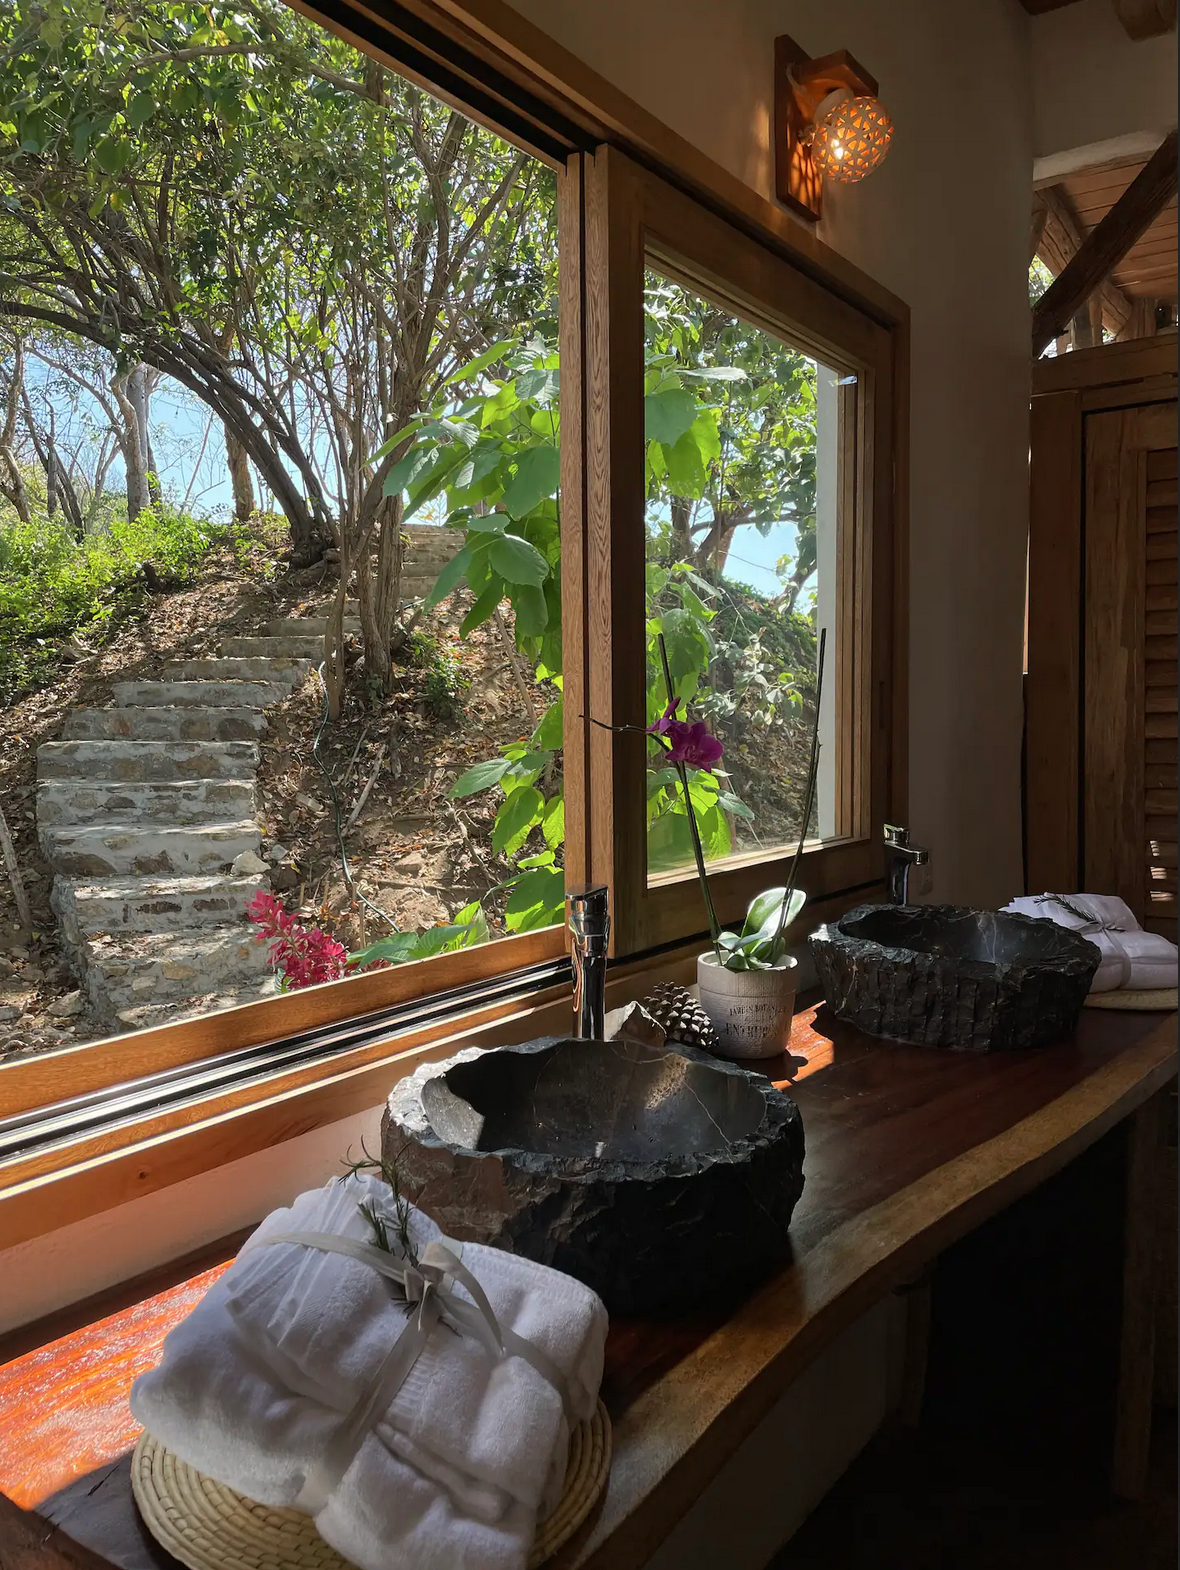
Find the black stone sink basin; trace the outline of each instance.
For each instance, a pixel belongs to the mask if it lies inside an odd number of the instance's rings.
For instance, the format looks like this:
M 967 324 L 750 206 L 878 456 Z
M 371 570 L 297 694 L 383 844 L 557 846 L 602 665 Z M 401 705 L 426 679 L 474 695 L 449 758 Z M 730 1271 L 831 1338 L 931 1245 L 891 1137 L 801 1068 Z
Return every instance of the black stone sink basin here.
M 802 1189 L 803 1129 L 797 1106 L 760 1075 L 688 1048 L 654 1048 L 631 1041 L 593 1042 L 549 1038 L 507 1049 L 469 1049 L 443 1064 L 425 1064 L 394 1087 L 382 1131 L 385 1154 L 396 1163 L 405 1191 L 452 1237 L 499 1246 L 566 1271 L 597 1291 L 613 1314 L 683 1311 L 744 1291 L 789 1256 L 788 1222 Z
M 1096 946 L 1055 924 L 1013 913 L 981 911 L 946 905 L 918 906 L 863 905 L 818 930 L 809 940 L 828 1003 L 836 1015 L 872 1035 L 919 1045 L 993 1050 L 1040 1046 L 1064 1039 L 1072 1034 L 1101 956 Z

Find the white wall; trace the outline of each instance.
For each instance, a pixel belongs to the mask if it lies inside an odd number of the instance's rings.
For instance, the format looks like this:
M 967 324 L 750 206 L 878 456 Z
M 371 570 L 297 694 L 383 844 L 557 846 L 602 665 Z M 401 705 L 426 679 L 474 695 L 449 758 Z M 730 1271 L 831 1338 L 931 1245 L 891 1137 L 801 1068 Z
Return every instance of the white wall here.
M 1177 33 L 1139 41 L 1131 40 L 1118 22 L 1111 0 L 1083 0 L 1033 19 L 1030 26 L 1031 58 L 1035 97 L 1034 150 L 1039 159 L 1140 132 L 1164 132 L 1177 124 Z
M 1027 506 L 1027 419 L 1030 352 L 1027 285 L 1032 129 L 1027 17 L 1015 0 L 913 0 L 891 5 L 875 0 L 724 0 L 512 0 L 521 12 L 728 169 L 768 196 L 772 190 L 770 123 L 774 37 L 786 31 L 813 55 L 845 47 L 876 77 L 896 124 L 895 144 L 881 170 L 859 186 L 830 192 L 820 237 L 911 304 L 912 312 L 910 823 L 915 840 L 933 849 L 933 897 L 985 906 L 1003 903 L 1021 888 L 1019 777 L 1023 595 Z
M 34 1320 L 193 1251 L 254 1223 L 301 1192 L 341 1173 L 343 1158 L 350 1145 L 357 1154 L 363 1138 L 371 1151 L 379 1148 L 380 1107 L 368 1113 L 335 1123 L 0 1252 L 0 1333 Z

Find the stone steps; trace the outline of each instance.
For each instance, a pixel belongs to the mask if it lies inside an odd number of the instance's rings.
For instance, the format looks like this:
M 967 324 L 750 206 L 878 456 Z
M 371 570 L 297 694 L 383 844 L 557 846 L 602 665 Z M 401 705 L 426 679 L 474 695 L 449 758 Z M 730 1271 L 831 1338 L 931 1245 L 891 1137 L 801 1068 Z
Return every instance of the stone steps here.
M 75 825 L 95 822 L 174 825 L 211 824 L 240 821 L 254 814 L 257 807 L 255 782 L 249 779 L 200 780 L 117 783 L 102 781 L 42 780 L 38 788 L 37 807 L 39 831 L 60 825 Z
M 204 658 L 170 662 L 163 666 L 162 679 L 166 682 L 210 682 L 219 683 L 242 682 L 286 682 L 293 688 L 304 680 L 311 668 L 311 661 L 304 659 L 276 656 Z
M 172 707 L 139 707 L 73 710 L 69 713 L 63 732 L 63 740 L 204 741 L 246 741 L 266 734 L 266 721 L 262 712 L 252 708 L 184 709 Z
M 244 907 L 265 884 L 254 876 L 213 875 L 148 878 L 114 878 L 103 882 L 57 878 L 50 899 L 69 943 L 77 946 L 100 934 L 185 932 L 210 927 L 221 927 L 245 921 Z
M 259 941 L 254 930 L 236 923 L 222 927 L 213 927 L 189 937 L 167 932 L 122 935 L 118 938 L 98 937 L 87 945 L 85 988 L 94 1006 L 104 1018 L 139 1005 L 188 1000 L 201 994 L 239 989 L 251 980 L 261 985 L 270 975 L 266 943 Z
M 259 852 L 262 832 L 252 819 L 238 822 L 176 827 L 131 828 L 119 823 L 96 823 L 43 829 L 40 835 L 45 855 L 55 873 L 75 878 L 154 877 L 163 874 L 214 874 L 224 872 L 243 851 Z
M 85 780 L 110 784 L 135 782 L 239 780 L 254 780 L 259 761 L 259 748 L 255 742 L 238 741 L 224 742 L 115 740 L 111 741 L 69 741 L 42 743 L 37 752 L 38 781 Z
M 327 629 L 328 621 L 327 617 L 311 616 L 272 620 L 267 623 L 267 633 L 271 638 L 282 639 L 293 637 L 314 637 L 321 641 Z M 361 636 L 361 626 L 359 619 L 347 618 L 344 624 L 344 633 Z
M 114 1011 L 110 1024 L 120 1030 L 142 1030 L 165 1024 L 196 1018 L 253 1002 L 261 998 L 274 995 L 278 989 L 276 978 L 272 974 L 260 981 L 256 978 L 246 985 L 184 999 L 182 1003 L 139 1004 Z
M 294 635 L 277 638 L 226 638 L 219 657 L 176 660 L 164 666 L 161 680 L 125 680 L 113 684 L 114 707 L 71 713 L 63 740 L 44 744 L 38 751 L 38 835 L 55 877 L 51 898 L 69 957 L 103 1026 L 137 1029 L 255 999 L 275 989 L 266 947 L 245 915 L 246 904 L 266 881 L 231 873 L 235 859 L 262 846 L 257 810 L 258 736 L 265 733 L 264 709 L 287 698 L 310 672 L 321 642 L 304 620 Z
M 304 661 L 313 666 L 323 660 L 323 638 L 314 634 L 301 636 L 253 637 L 233 637 L 222 640 L 220 646 L 221 654 L 226 657 L 250 659 L 269 656 Z
M 291 685 L 284 681 L 224 681 L 181 680 L 177 681 L 131 681 L 115 683 L 112 690 L 118 707 L 159 707 L 164 706 L 199 707 L 265 708 L 283 701 L 292 691 Z

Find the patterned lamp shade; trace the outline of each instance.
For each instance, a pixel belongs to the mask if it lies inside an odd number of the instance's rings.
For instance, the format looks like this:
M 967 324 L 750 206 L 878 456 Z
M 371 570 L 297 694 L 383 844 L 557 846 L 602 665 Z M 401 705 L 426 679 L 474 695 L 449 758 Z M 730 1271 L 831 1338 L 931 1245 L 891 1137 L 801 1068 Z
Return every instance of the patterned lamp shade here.
M 893 134 L 893 122 L 881 102 L 875 96 L 846 97 L 817 119 L 811 134 L 810 149 L 815 165 L 826 179 L 848 184 L 861 180 L 881 163 L 887 153 Z

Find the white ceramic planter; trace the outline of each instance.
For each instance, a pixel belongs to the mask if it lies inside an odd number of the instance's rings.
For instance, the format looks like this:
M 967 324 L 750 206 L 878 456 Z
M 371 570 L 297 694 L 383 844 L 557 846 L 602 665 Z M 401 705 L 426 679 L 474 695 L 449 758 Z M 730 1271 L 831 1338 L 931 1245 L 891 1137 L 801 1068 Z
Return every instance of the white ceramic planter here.
M 758 1059 L 774 1056 L 788 1049 L 797 984 L 797 960 L 785 955 L 772 970 L 731 971 L 719 964 L 713 952 L 698 955 L 697 977 L 700 1000 L 718 1034 L 720 1053 L 733 1059 Z

